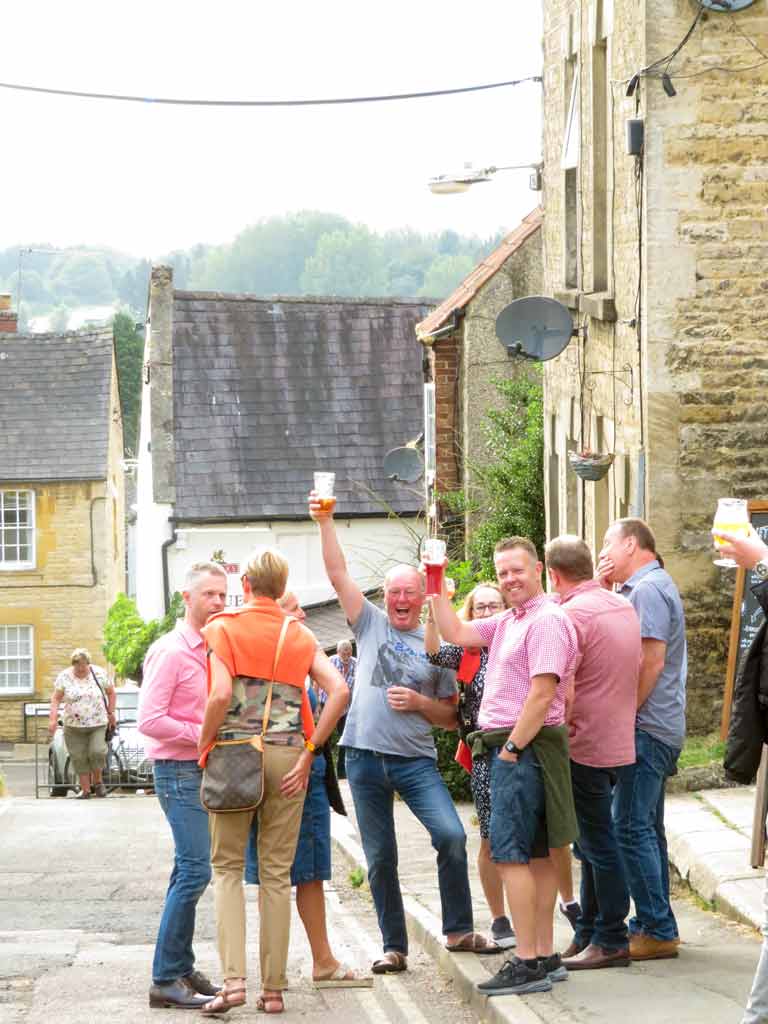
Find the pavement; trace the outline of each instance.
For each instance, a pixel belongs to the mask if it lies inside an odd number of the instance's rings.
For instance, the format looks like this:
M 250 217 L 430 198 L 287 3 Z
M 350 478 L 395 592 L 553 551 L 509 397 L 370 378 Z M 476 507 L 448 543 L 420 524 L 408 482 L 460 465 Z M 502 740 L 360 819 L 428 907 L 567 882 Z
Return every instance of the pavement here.
M 679 876 L 674 903 L 682 940 L 679 959 L 636 963 L 625 969 L 572 973 L 566 983 L 554 985 L 551 993 L 486 998 L 477 992 L 475 985 L 497 971 L 506 956 L 478 957 L 468 954 L 448 954 L 443 947 L 435 858 L 427 833 L 401 801 L 394 802 L 399 851 L 399 870 L 411 939 L 421 944 L 453 982 L 455 989 L 483 1021 L 496 1024 L 624 1024 L 699 1024 L 739 1022 L 759 954 L 763 916 L 764 869 L 750 868 L 750 838 L 755 788 L 741 787 L 667 797 L 666 823 L 670 860 Z M 476 868 L 479 834 L 473 806 L 465 804 L 457 808 L 466 828 L 476 927 L 487 932 L 491 926 Z M 341 783 L 350 818 L 332 815 L 333 841 L 351 867 L 366 867 L 346 781 Z M 556 948 L 564 949 L 572 935 L 566 920 L 555 920 Z

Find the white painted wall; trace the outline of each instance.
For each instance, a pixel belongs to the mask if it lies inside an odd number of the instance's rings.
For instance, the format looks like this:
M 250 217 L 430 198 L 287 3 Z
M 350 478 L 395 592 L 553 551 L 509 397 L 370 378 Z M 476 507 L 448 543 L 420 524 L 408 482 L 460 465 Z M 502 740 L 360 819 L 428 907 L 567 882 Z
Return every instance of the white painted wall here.
M 163 542 L 173 536 L 169 519 L 173 512 L 171 504 L 156 504 L 153 500 L 153 468 L 149 442 L 151 435 L 150 412 L 150 386 L 145 383 L 142 389 L 141 415 L 139 435 L 136 506 L 137 518 L 134 532 L 135 598 L 139 613 L 146 619 L 161 617 L 165 613 L 161 554 Z
M 169 575 L 171 591 L 180 590 L 186 569 L 195 562 L 211 560 L 214 553 L 221 552 L 228 567 L 229 585 L 228 605 L 238 605 L 243 594 L 239 580 L 247 563 L 249 553 L 254 547 L 265 544 L 278 547 L 288 560 L 291 568 L 288 587 L 295 592 L 303 604 L 313 604 L 333 598 L 335 594 L 328 581 L 323 566 L 318 530 L 314 523 L 309 520 L 301 522 L 257 522 L 244 526 L 204 526 L 179 529 L 176 543 L 168 548 Z M 337 520 L 336 527 L 352 576 L 364 590 L 378 585 L 387 569 L 400 561 L 416 565 L 418 540 L 422 536 L 421 523 L 414 520 L 399 521 L 382 518 L 360 520 Z

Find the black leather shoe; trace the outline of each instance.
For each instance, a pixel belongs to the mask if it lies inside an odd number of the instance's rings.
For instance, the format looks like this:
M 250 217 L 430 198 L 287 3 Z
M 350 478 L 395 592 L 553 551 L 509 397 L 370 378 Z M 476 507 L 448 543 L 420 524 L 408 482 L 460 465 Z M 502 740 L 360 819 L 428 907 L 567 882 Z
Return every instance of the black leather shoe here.
M 162 1008 L 199 1009 L 209 1001 L 209 997 L 198 994 L 189 983 L 186 978 L 180 978 L 175 981 L 163 984 L 154 984 L 150 987 L 149 996 L 149 1007 L 154 1008 Z
M 222 991 L 222 987 L 211 982 L 209 978 L 200 971 L 196 970 L 186 976 L 183 980 L 187 982 L 196 993 L 207 996 L 212 997 L 218 994 Z

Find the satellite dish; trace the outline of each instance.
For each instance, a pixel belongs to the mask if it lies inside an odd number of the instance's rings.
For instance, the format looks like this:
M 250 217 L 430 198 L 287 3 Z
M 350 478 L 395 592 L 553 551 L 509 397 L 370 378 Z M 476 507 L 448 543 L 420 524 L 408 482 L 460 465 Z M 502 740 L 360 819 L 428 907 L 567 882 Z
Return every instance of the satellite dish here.
M 554 358 L 560 354 L 568 344 L 574 332 L 571 314 L 564 304 L 547 297 L 533 296 L 515 300 L 503 309 L 496 319 L 496 335 L 506 347 L 510 355 L 517 355 L 540 361 Z
M 752 4 L 755 0 L 701 0 L 702 6 L 710 10 L 717 12 L 734 12 L 744 9 Z
M 422 476 L 424 467 L 421 455 L 415 447 L 399 447 L 391 450 L 384 456 L 383 465 L 385 473 L 388 479 L 401 482 L 412 483 L 416 481 Z

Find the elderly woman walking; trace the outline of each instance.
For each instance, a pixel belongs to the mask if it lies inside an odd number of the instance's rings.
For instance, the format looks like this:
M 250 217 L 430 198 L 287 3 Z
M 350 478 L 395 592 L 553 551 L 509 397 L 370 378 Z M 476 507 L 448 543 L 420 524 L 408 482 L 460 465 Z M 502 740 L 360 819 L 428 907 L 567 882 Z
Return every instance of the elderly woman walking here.
M 289 939 L 291 878 L 290 871 L 296 848 L 306 789 L 315 753 L 331 733 L 348 700 L 347 685 L 317 646 L 313 633 L 293 619 L 284 632 L 285 615 L 277 603 L 287 584 L 288 564 L 276 549 L 262 548 L 252 554 L 243 577 L 244 606 L 214 616 L 202 631 L 209 648 L 208 668 L 210 689 L 200 740 L 201 753 L 217 741 L 244 739 L 262 732 L 263 718 L 271 692 L 267 727 L 264 736 L 264 796 L 256 811 L 211 812 L 210 824 L 219 950 L 225 982 L 221 993 L 203 1007 L 203 1014 L 220 1014 L 246 1002 L 245 901 L 242 881 L 246 850 L 254 814 L 258 815 L 258 853 L 261 881 L 259 946 L 262 990 L 256 1008 L 265 1013 L 282 1013 Z M 304 683 L 307 673 L 329 695 L 316 726 L 313 721 Z
M 70 667 L 62 671 L 56 679 L 50 709 L 49 732 L 52 737 L 58 725 L 59 706 L 63 705 L 64 740 L 75 772 L 78 776 L 81 790 L 76 799 L 89 799 L 92 793 L 99 798 L 107 795 L 101 776 L 107 756 L 106 726 L 115 726 L 115 689 L 103 670 L 92 665 L 89 652 L 83 648 L 76 648 L 70 656 Z

